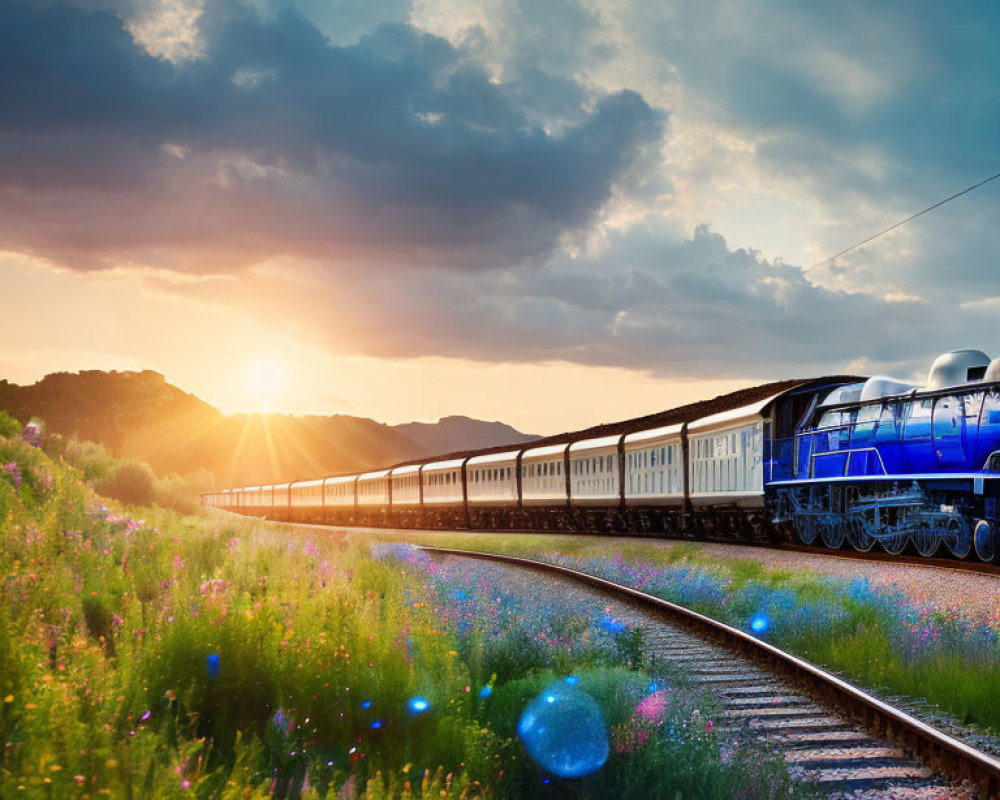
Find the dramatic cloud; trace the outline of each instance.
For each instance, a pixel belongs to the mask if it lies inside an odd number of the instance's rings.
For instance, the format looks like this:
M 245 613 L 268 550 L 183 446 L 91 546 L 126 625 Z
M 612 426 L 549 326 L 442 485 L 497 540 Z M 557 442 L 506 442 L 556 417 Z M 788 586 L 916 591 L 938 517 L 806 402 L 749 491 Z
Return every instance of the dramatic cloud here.
M 596 94 L 571 85 L 577 103 L 552 133 L 522 108 L 523 86 L 493 81 L 468 53 L 405 24 L 383 25 L 354 45 L 334 46 L 303 16 L 289 5 L 268 16 L 228 2 L 207 8 L 200 21 L 201 55 L 176 62 L 156 57 L 141 47 L 115 13 L 9 3 L 0 7 L 0 237 L 9 247 L 58 258 L 73 266 L 109 266 L 122 259 L 199 270 L 290 255 L 482 269 L 548 253 L 563 234 L 586 225 L 662 135 L 662 119 L 633 91 Z
M 721 236 L 702 227 L 690 240 L 677 241 L 652 221 L 608 236 L 596 252 L 574 258 L 562 255 L 542 266 L 459 274 L 426 268 L 373 274 L 358 282 L 347 271 L 331 278 L 328 267 L 277 266 L 246 277 L 240 287 L 198 284 L 175 287 L 190 297 L 243 304 L 261 318 L 274 305 L 297 309 L 294 318 L 285 322 L 312 340 L 325 341 L 332 352 L 367 354 L 396 359 L 432 354 L 468 360 L 528 363 L 555 360 L 642 370 L 659 377 L 682 375 L 702 379 L 740 377 L 749 381 L 762 376 L 792 377 L 861 367 L 907 374 L 926 369 L 928 342 L 916 334 L 924 327 L 968 333 L 975 328 L 969 319 L 958 329 L 936 305 L 902 297 L 889 300 L 814 286 L 804 279 L 800 269 L 764 261 L 755 252 L 730 250 Z M 933 343 L 935 351 L 953 345 Z

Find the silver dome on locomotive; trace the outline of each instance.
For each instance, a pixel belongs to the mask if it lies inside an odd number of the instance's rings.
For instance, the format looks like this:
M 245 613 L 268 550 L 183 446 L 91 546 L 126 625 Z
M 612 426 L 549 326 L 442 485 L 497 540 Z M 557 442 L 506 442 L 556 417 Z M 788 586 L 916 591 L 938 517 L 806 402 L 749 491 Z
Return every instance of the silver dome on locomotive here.
M 925 389 L 942 389 L 983 379 L 991 362 L 990 358 L 984 352 L 974 349 L 957 349 L 944 354 L 938 357 L 931 366 Z

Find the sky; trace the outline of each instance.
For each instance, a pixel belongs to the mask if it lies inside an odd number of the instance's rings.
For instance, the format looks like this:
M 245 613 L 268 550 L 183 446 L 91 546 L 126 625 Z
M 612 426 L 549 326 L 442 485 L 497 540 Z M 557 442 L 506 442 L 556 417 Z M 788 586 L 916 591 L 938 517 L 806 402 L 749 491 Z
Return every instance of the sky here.
M 986 3 L 768 1 L 512 0 L 0 0 L 0 378 L 28 384 L 53 371 L 151 369 L 223 410 L 360 415 L 394 423 L 462 413 L 545 434 L 652 412 L 768 380 L 839 373 L 888 374 L 920 383 L 935 355 L 964 346 L 1000 356 L 1000 181 L 992 182 L 829 264 L 827 257 L 1000 170 L 999 5 Z

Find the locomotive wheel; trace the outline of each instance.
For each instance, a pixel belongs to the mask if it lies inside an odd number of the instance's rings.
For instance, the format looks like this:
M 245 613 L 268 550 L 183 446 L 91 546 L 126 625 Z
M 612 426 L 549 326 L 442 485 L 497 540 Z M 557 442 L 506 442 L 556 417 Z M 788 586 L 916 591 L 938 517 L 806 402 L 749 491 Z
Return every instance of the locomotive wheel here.
M 993 523 L 987 520 L 979 520 L 976 524 L 974 534 L 974 538 L 976 553 L 980 560 L 986 563 L 992 563 L 996 560 L 998 547 L 996 528 Z
M 911 535 L 911 539 L 918 553 L 924 557 L 932 557 L 937 551 L 940 545 L 941 537 L 937 530 L 931 528 L 919 530 Z
M 895 556 L 900 554 L 905 547 L 908 537 L 905 533 L 893 533 L 881 539 L 881 544 L 885 552 Z
M 795 523 L 795 527 L 801 542 L 806 545 L 812 545 L 816 539 L 817 533 L 817 525 L 814 517 L 810 516 L 802 515 L 796 518 Z
M 869 535 L 862 520 L 850 520 L 846 523 L 847 529 L 847 538 L 853 548 L 859 552 L 867 552 L 871 550 L 875 543 L 875 539 Z
M 953 556 L 959 559 L 965 559 L 971 551 L 973 544 L 973 536 L 971 528 L 967 520 L 964 519 L 960 520 L 951 520 L 947 528 L 947 534 L 945 538 L 946 547 Z
M 844 523 L 838 522 L 825 522 L 818 524 L 821 539 L 824 545 L 831 550 L 839 550 L 843 544 L 845 537 L 845 528 Z

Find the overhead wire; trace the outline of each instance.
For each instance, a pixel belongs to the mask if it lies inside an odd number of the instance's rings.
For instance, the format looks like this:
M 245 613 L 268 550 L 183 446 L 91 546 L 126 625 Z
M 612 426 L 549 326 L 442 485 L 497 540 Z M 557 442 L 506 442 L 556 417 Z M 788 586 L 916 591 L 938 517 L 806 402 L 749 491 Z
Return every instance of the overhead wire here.
M 869 243 L 894 230 L 927 213 L 1000 177 L 999 172 L 946 198 L 867 238 L 804 270 L 803 275 L 832 262 L 838 258 L 864 245 Z

